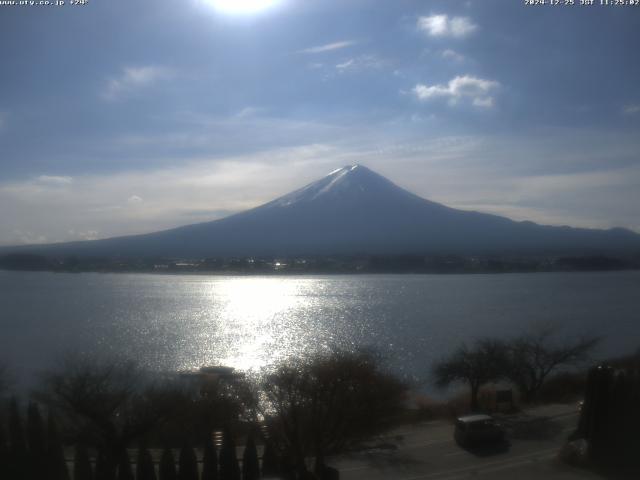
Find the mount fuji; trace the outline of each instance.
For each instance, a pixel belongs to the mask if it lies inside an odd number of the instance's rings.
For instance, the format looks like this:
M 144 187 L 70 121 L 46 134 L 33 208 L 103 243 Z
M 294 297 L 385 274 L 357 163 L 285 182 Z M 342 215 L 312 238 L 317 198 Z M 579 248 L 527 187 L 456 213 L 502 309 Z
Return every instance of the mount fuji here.
M 361 165 L 351 165 L 336 170 L 319 180 L 261 206 L 218 220 L 147 234 L 99 240 L 1 249 L 6 253 L 18 251 L 51 255 L 142 257 L 158 256 L 180 258 L 376 254 L 590 254 L 640 251 L 640 235 L 621 228 L 602 230 L 537 225 L 528 221 L 519 222 L 495 215 L 454 209 L 422 198 L 399 187 L 387 179 Z

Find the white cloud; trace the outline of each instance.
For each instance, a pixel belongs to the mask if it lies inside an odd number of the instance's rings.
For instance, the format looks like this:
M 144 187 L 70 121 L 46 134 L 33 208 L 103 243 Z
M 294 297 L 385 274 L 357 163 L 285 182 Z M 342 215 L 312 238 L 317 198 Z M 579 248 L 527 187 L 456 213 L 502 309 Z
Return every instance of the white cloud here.
M 496 81 L 483 79 L 467 75 L 455 77 L 446 84 L 427 85 L 423 84 L 417 84 L 412 91 L 420 101 L 427 101 L 438 98 L 443 98 L 448 99 L 450 105 L 454 105 L 463 99 L 469 100 L 474 106 L 482 108 L 488 108 L 494 106 L 494 100 L 492 93 L 500 87 L 500 83 Z
M 41 175 L 36 178 L 37 183 L 42 185 L 59 186 L 69 185 L 73 182 L 73 178 L 68 176 L 59 176 L 45 175 Z
M 418 18 L 417 25 L 420 30 L 433 37 L 443 37 L 464 38 L 475 32 L 479 27 L 468 17 L 450 17 L 445 14 L 438 14 L 429 16 L 422 16 Z
M 148 171 L 131 171 L 112 174 L 78 176 L 63 188 L 53 182 L 43 183 L 38 177 L 22 181 L 0 182 L 0 222 L 4 227 L 0 232 L 0 245 L 65 241 L 151 232 L 182 225 L 212 220 L 259 205 L 312 181 L 341 165 L 355 163 L 333 147 L 320 144 L 313 144 L 296 147 L 270 150 L 226 159 L 208 158 L 185 162 L 175 167 Z
M 14 229 L 8 238 L 15 239 L 7 244 L 42 244 L 48 242 L 48 238 L 44 235 L 39 234 L 29 231 L 25 231 L 18 229 Z
M 299 53 L 314 54 L 327 52 L 342 49 L 353 45 L 357 42 L 353 41 L 338 41 L 340 42 L 335 42 L 318 46 L 307 48 L 299 51 Z
M 354 59 L 350 59 L 342 63 L 336 65 L 336 68 L 340 70 L 347 69 L 351 67 L 355 64 L 355 60 Z
M 629 115 L 633 115 L 639 113 L 640 113 L 640 104 L 628 104 L 623 107 L 623 113 Z
M 99 233 L 97 230 L 77 231 L 71 228 L 68 232 L 70 239 L 89 240 L 95 240 L 99 238 Z
M 384 67 L 387 63 L 385 60 L 381 59 L 374 55 L 367 54 L 345 60 L 345 61 L 335 65 L 336 70 L 340 73 L 360 71 L 366 69 L 378 69 Z
M 457 62 L 463 62 L 465 59 L 464 55 L 461 54 L 451 49 L 447 49 L 441 52 L 442 59 L 443 58 L 449 60 L 451 60 Z
M 477 97 L 473 99 L 472 104 L 477 107 L 486 108 L 490 108 L 494 106 L 494 101 L 493 97 Z
M 131 93 L 151 86 L 159 81 L 168 79 L 174 76 L 174 72 L 169 68 L 161 66 L 147 65 L 149 66 L 133 66 L 125 67 L 119 75 L 109 79 L 103 92 L 102 97 L 108 100 L 115 100 Z
M 99 238 L 99 232 L 96 230 L 87 230 L 89 231 L 82 232 L 78 232 L 78 235 L 81 239 L 86 240 L 95 240 Z

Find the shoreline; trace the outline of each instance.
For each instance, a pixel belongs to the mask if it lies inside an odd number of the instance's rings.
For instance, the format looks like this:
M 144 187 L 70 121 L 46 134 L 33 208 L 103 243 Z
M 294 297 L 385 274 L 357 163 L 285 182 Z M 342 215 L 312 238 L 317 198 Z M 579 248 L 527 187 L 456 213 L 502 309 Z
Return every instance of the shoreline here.
M 395 275 L 399 276 L 422 275 L 428 276 L 479 275 L 537 274 L 554 273 L 606 273 L 629 272 L 640 272 L 640 267 L 609 269 L 589 269 L 581 270 L 559 269 L 523 270 L 507 270 L 447 271 L 322 271 L 306 271 L 290 270 L 249 272 L 234 270 L 174 270 L 170 271 L 154 270 L 134 270 L 114 269 L 110 270 L 92 269 L 83 270 L 61 269 L 17 269 L 0 267 L 0 272 L 21 272 L 40 273 L 71 274 L 96 273 L 103 274 L 136 274 L 166 276 L 186 275 L 201 276 L 263 277 L 314 276 L 362 276 Z

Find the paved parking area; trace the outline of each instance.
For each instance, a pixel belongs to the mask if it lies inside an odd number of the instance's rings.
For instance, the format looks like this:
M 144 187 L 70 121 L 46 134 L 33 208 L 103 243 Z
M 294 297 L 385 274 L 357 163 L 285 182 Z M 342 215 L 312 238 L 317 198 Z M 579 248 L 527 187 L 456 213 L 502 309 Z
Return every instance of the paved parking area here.
M 578 413 L 574 405 L 553 405 L 530 410 L 523 414 L 500 417 L 508 432 L 508 444 L 482 451 L 469 451 L 458 446 L 453 440 L 453 425 L 446 421 L 426 422 L 404 427 L 393 432 L 365 451 L 336 459 L 333 463 L 341 472 L 341 479 L 348 480 L 364 479 L 369 480 L 451 480 L 472 478 L 532 480 L 537 479 L 553 480 L 600 479 L 598 475 L 566 465 L 557 460 L 559 450 L 577 423 Z

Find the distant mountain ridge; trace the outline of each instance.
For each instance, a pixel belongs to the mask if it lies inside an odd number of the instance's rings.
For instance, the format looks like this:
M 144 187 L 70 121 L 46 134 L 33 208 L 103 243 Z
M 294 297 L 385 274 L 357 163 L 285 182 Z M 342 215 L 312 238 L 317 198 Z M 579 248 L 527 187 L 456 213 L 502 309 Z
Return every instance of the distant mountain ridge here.
M 349 165 L 334 171 L 319 180 L 258 207 L 217 220 L 146 234 L 97 240 L 46 245 L 35 245 L 0 249 L 0 253 L 29 252 L 50 255 L 145 257 L 156 256 L 176 258 L 345 255 L 446 254 L 579 254 L 640 252 L 640 235 L 621 228 L 602 230 L 538 225 L 529 221 L 519 222 L 495 215 L 454 209 L 422 198 L 396 185 L 384 177 L 361 165 Z

